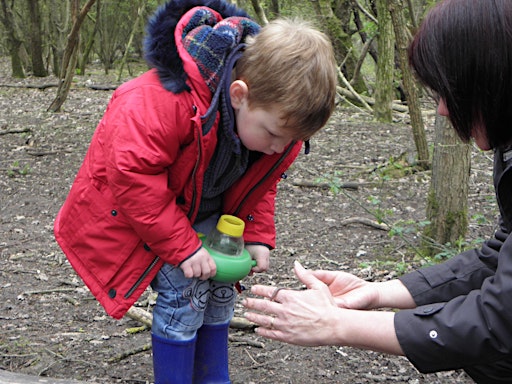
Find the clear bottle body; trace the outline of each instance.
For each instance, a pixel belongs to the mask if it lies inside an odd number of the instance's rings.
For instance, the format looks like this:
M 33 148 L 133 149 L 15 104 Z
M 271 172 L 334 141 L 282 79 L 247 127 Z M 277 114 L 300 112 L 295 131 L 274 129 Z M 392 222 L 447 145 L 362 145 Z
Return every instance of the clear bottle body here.
M 222 215 L 219 219 L 215 228 L 211 230 L 206 239 L 206 247 L 219 253 L 230 256 L 240 256 L 244 250 L 243 232 L 246 224 L 240 218 L 230 215 Z
M 222 254 L 235 257 L 241 255 L 243 251 L 244 247 L 244 241 L 242 237 L 237 237 L 222 233 L 217 228 L 213 228 L 206 238 L 206 246 L 211 249 L 216 251 Z

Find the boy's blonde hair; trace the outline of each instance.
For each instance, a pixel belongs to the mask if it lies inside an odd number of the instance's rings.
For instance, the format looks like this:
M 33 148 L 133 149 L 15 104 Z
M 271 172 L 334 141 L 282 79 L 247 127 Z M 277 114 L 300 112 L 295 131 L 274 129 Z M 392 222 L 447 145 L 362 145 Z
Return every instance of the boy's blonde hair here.
M 301 20 L 277 19 L 264 26 L 257 35 L 248 39 L 245 52 L 236 64 L 236 76 L 247 84 L 249 89 L 248 103 L 251 108 L 269 108 L 277 106 L 285 123 L 282 128 L 292 130 L 297 139 L 308 139 L 325 124 L 334 110 L 337 78 L 336 65 L 333 49 L 329 37 L 315 29 L 308 22 Z

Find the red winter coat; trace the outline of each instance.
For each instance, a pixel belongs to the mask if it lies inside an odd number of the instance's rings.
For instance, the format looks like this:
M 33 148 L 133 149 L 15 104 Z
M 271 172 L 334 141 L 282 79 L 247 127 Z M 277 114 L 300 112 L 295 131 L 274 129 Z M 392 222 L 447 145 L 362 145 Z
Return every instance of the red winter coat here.
M 123 85 L 115 91 L 105 113 L 94 134 L 88 151 L 67 198 L 55 221 L 55 237 L 71 264 L 110 316 L 120 319 L 145 290 L 164 262 L 177 265 L 197 251 L 202 246 L 191 225 L 197 214 L 202 192 L 203 176 L 217 144 L 217 124 L 204 136 L 200 117 L 206 113 L 212 96 L 195 63 L 180 44 L 181 28 L 187 21 L 179 20 L 175 33 L 177 50 L 188 78 L 185 83 L 191 90 L 175 94 L 165 89 L 159 73 L 154 69 Z M 277 182 L 299 153 L 302 143 L 296 141 L 281 154 L 263 156 L 224 194 L 223 213 L 233 214 L 245 220 L 245 241 L 275 246 L 274 203 Z

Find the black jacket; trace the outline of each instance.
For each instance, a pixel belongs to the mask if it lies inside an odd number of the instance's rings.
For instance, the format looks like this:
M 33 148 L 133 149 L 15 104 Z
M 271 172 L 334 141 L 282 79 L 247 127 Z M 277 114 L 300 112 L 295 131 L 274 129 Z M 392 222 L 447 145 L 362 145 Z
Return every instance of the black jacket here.
M 512 147 L 506 150 L 496 150 L 494 161 L 494 183 L 500 214 L 499 228 L 495 233 L 493 238 L 485 242 L 481 249 L 476 249 L 459 254 L 446 262 L 405 275 L 400 279 L 411 293 L 418 307 L 411 310 L 402 310 L 395 315 L 395 328 L 399 342 L 407 357 L 418 370 L 424 373 L 461 368 L 489 363 L 512 357 L 512 238 L 510 234 L 512 230 Z

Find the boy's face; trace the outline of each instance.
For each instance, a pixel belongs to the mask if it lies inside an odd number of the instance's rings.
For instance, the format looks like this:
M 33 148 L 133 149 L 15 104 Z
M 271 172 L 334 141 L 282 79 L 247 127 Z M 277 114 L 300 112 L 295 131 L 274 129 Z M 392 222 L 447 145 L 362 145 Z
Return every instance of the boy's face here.
M 277 153 L 281 153 L 291 142 L 293 138 L 289 131 L 282 128 L 283 123 L 277 106 L 269 109 L 257 108 L 249 108 L 247 97 L 248 93 L 245 83 L 238 80 L 231 85 L 231 95 L 232 105 L 235 112 L 237 132 L 242 143 L 247 149 L 264 153 L 270 155 Z M 238 84 L 234 83 L 241 82 Z

